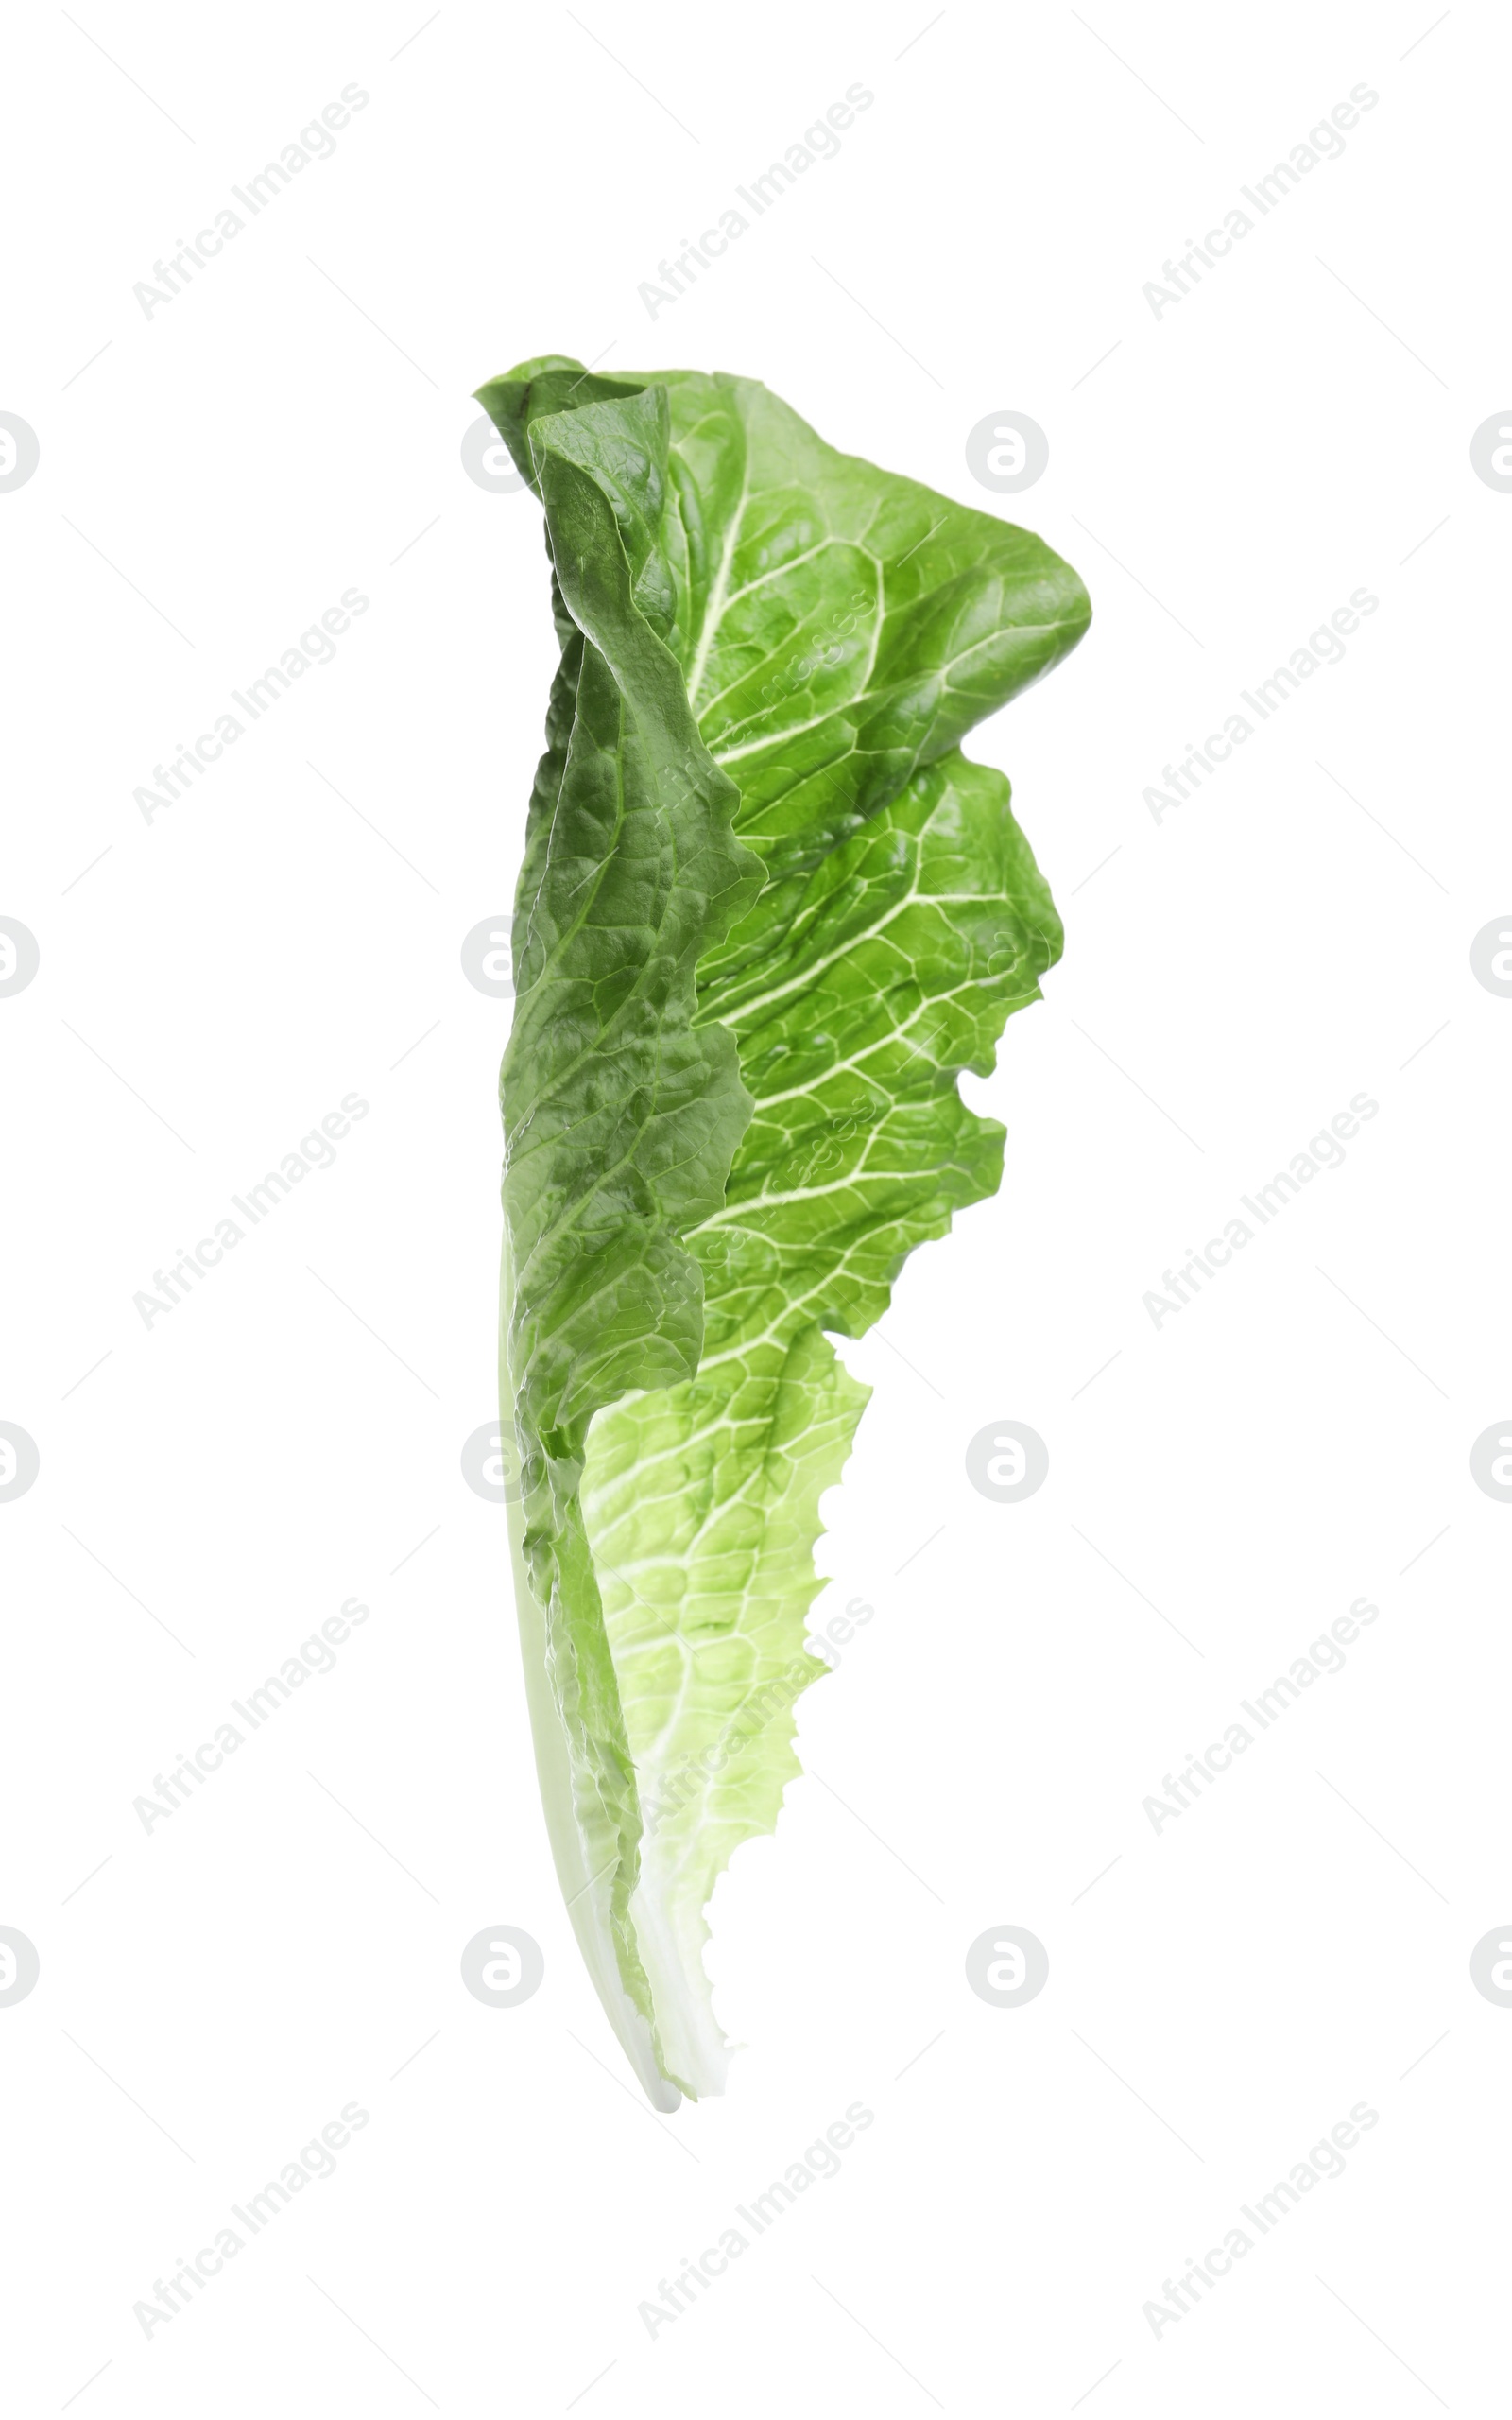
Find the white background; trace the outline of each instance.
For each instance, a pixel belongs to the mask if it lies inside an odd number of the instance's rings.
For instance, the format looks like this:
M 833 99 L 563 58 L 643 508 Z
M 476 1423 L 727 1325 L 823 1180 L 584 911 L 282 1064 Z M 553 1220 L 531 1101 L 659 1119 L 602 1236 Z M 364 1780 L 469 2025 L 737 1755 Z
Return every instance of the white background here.
M 326 2413 L 1067 2412 L 1491 2411 L 1504 2393 L 1508 2014 L 1471 1988 L 1470 1948 L 1507 1918 L 1506 1509 L 1472 1484 L 1469 1445 L 1508 1409 L 1504 1109 L 1512 1008 L 1471 977 L 1470 939 L 1506 908 L 1506 498 L 1473 475 L 1470 434 L 1506 404 L 1503 16 L 1490 6 L 1174 7 L 654 9 L 269 5 L 250 13 L 140 6 L 17 11 L 9 34 L 6 408 L 38 432 L 40 469 L 1 502 L 9 843 L 0 908 L 37 934 L 41 973 L 2 1002 L 9 1287 L 0 1412 L 38 1441 L 41 1478 L 0 1513 L 6 1555 L 0 1917 L 38 1945 L 40 1984 L 0 2015 L 8 2410 Z M 1004 769 L 1068 923 L 1065 959 L 974 1096 L 1010 1129 L 1004 1191 L 909 1265 L 887 1321 L 846 1357 L 876 1392 L 828 1519 L 820 1619 L 861 1594 L 876 1615 L 799 1715 L 804 1767 L 774 1838 L 743 1850 L 713 1903 L 718 2009 L 741 2051 L 727 2099 L 658 2120 L 641 2102 L 579 1964 L 544 1847 L 498 1512 L 464 1486 L 459 1451 L 492 1406 L 499 1149 L 493 1082 L 507 1012 L 463 979 L 460 939 L 509 898 L 554 652 L 536 504 L 471 483 L 458 453 L 482 379 L 545 350 L 759 375 L 836 444 L 1037 528 L 1086 576 L 1096 618 L 1075 657 L 971 744 Z M 1381 1618 L 1211 1792 L 1157 1836 L 1141 1801 L 1363 1594 Z M 653 325 L 636 288 L 856 80 L 876 96 L 843 142 Z M 371 1618 L 190 1804 L 146 1834 L 131 1804 L 352 1594 Z M 1141 1297 L 1362 1090 L 1380 1115 L 1202 1296 L 1156 1330 Z M 1380 610 L 1190 803 L 1156 825 L 1141 792 L 1362 586 Z M 351 586 L 371 599 L 338 648 L 150 825 L 131 795 Z M 188 1300 L 146 1329 L 131 1298 L 353 1090 L 370 1115 Z M 875 2117 L 842 2162 L 654 2342 L 636 2309 L 856 2100 Z M 1141 288 L 1363 80 L 1380 105 L 1185 301 L 1155 319 Z M 1156 2337 L 1142 2308 L 1362 2100 L 1380 2123 L 1205 2302 Z M 150 2339 L 132 2309 L 351 2100 L 371 2117 L 337 2162 Z M 145 317 L 131 289 L 353 80 L 369 105 L 174 302 Z M 1049 433 L 1049 471 L 1022 497 L 985 497 L 965 464 L 967 433 L 1009 407 Z M 1045 1436 L 1050 1480 L 1022 1506 L 985 1502 L 964 1476 L 967 1441 L 1005 1417 Z M 464 1993 L 462 1944 L 501 1922 L 541 1943 L 545 1984 L 513 2012 Z M 1049 1985 L 1014 2012 L 970 1993 L 967 1945 L 1005 1922 L 1045 1942 Z

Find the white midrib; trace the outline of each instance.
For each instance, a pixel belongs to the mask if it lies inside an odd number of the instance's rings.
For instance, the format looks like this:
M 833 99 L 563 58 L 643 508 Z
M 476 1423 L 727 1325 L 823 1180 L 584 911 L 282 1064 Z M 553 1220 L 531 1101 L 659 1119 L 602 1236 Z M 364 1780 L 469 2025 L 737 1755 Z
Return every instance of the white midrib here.
M 689 700 L 696 721 L 696 698 L 725 608 L 733 557 L 744 511 L 750 492 L 744 475 L 741 494 L 728 526 L 717 574 L 710 596 L 694 661 L 689 673 L 687 686 Z
M 507 1506 L 508 1530 L 527 1701 L 549 1843 L 571 1923 L 603 2007 L 654 2109 L 669 2112 L 679 2106 L 679 2088 L 666 2078 L 649 2025 L 626 1988 L 612 1922 L 613 1887 L 620 1863 L 608 1809 L 600 1808 L 604 1838 L 594 1844 L 612 1853 L 593 1871 L 578 1797 L 578 1784 L 597 1786 L 577 1765 L 564 1712 L 549 1666 L 545 1613 L 536 1596 L 524 1552 L 525 1511 L 518 1499 Z M 506 1425 L 518 1393 L 507 1351 L 516 1280 L 507 1227 L 502 1237 L 500 1347 L 501 1409 Z

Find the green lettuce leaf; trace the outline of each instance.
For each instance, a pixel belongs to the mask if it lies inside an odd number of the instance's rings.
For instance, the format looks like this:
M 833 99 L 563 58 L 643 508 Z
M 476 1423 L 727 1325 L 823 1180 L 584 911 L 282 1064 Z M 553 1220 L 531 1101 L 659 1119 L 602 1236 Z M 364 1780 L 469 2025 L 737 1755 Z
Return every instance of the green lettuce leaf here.
M 867 1395 L 829 1340 L 861 1335 L 882 1313 L 905 1255 L 1000 1183 L 1005 1130 L 962 1105 L 958 1073 L 988 1074 L 1002 1028 L 1059 954 L 1061 927 L 997 772 L 966 761 L 957 741 L 1073 648 L 1091 616 L 1078 577 L 1034 536 L 832 449 L 761 384 L 716 373 L 605 379 L 549 355 L 489 384 L 479 397 L 543 506 L 560 658 L 533 794 L 513 925 L 516 1011 L 500 1076 L 505 1141 L 501 1391 L 522 1465 L 511 1535 L 531 1718 L 554 1855 L 578 1939 L 610 2018 L 655 2106 L 722 2089 L 729 2059 L 703 1966 L 707 1901 L 736 1847 L 774 1825 L 796 1759 L 794 1701 L 827 1667 L 804 1647 L 821 1494 L 839 1478 Z

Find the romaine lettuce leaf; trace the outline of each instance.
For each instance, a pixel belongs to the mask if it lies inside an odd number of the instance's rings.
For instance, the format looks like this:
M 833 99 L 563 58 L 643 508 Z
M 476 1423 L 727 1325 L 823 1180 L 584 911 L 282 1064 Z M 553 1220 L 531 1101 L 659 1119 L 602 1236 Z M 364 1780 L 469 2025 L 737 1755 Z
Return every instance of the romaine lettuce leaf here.
M 1010 809 L 1006 779 L 962 757 L 958 739 L 1071 649 L 1091 616 L 1078 577 L 1034 536 L 832 449 L 759 383 L 690 372 L 610 379 L 548 355 L 487 385 L 479 397 L 543 505 L 561 660 L 552 692 L 514 916 L 516 1011 L 500 1077 L 505 1142 L 501 1391 L 522 1460 L 512 1538 L 528 1694 L 552 1847 L 577 1935 L 607 2012 L 656 2107 L 722 2089 L 729 2059 L 703 1967 L 707 1900 L 735 1848 L 774 1824 L 796 1759 L 794 1700 L 826 1667 L 803 1647 L 821 1494 L 838 1479 L 867 1398 L 828 1339 L 860 1335 L 881 1315 L 905 1255 L 1000 1183 L 1005 1131 L 961 1104 L 959 1072 L 989 1073 L 1000 1030 L 1060 951 L 1060 923 Z

